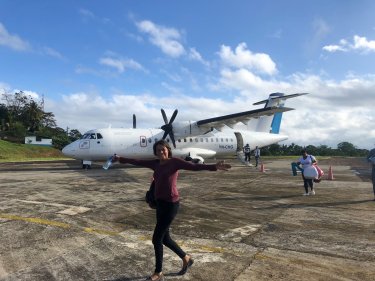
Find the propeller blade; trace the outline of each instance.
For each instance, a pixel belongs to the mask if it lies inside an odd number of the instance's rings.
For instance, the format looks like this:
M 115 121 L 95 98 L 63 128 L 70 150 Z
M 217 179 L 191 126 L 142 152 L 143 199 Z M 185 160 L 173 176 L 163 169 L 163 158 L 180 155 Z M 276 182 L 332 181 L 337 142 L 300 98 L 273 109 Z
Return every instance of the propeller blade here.
M 169 134 L 170 137 L 173 145 L 175 149 L 176 147 L 175 140 L 173 130 L 171 130 Z
M 162 138 L 163 140 L 167 137 L 168 133 L 169 132 L 165 131 L 163 137 Z
M 171 118 L 169 123 L 172 124 L 178 112 L 178 110 L 176 109 L 173 114 Z
M 161 111 L 165 124 L 168 124 L 168 120 L 164 110 L 162 108 Z
M 137 115 L 133 114 L 133 129 L 136 129 L 136 116 Z

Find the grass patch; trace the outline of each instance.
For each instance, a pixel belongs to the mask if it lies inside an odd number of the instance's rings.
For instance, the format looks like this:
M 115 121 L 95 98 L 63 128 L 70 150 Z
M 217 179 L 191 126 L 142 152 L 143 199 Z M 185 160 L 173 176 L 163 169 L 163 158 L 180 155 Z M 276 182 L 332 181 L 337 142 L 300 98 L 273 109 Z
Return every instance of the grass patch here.
M 0 139 L 0 162 L 30 161 L 46 161 L 55 160 L 70 159 L 65 157 L 60 150 L 51 147 L 34 145 L 24 144 L 19 144 L 6 141 Z

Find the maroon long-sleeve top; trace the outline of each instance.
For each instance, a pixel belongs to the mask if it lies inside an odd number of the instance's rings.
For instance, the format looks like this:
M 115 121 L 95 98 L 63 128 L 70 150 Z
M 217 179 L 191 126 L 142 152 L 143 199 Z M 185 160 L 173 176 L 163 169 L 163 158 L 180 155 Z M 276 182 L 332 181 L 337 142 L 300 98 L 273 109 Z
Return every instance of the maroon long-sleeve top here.
M 177 187 L 178 170 L 185 170 L 198 171 L 203 170 L 216 171 L 217 169 L 215 164 L 197 164 L 189 162 L 179 158 L 171 158 L 167 161 L 160 163 L 159 159 L 147 160 L 135 159 L 120 157 L 119 160 L 120 163 L 126 163 L 130 164 L 149 168 L 153 170 L 154 172 L 153 176 L 155 181 L 155 197 L 157 200 L 161 200 L 169 202 L 175 202 L 179 201 L 179 193 Z

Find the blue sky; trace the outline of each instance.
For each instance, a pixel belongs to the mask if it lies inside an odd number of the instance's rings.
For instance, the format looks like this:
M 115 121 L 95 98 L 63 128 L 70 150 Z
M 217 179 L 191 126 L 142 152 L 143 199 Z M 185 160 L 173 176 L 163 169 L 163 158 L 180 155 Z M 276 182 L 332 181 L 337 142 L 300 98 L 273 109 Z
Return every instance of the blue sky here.
M 359 148 L 372 148 L 375 143 L 375 1 L 365 0 L 298 1 L 294 0 L 277 1 L 273 0 L 259 1 L 243 0 L 223 1 L 173 0 L 157 1 L 96 1 L 0 0 L 0 95 L 21 90 L 37 99 L 45 98 L 45 110 L 54 113 L 59 127 L 77 128 L 82 132 L 94 128 L 111 126 L 132 127 L 132 113 L 137 115 L 138 127 L 159 127 L 163 122 L 159 109 L 163 107 L 170 116 L 177 107 L 179 120 L 197 120 L 256 108 L 252 104 L 267 97 L 272 92 L 294 93 L 306 91 L 309 95 L 288 101 L 287 105 L 297 109 L 284 115 L 281 132 L 289 135 L 287 143 L 325 145 L 333 147 L 343 141 L 349 141 Z

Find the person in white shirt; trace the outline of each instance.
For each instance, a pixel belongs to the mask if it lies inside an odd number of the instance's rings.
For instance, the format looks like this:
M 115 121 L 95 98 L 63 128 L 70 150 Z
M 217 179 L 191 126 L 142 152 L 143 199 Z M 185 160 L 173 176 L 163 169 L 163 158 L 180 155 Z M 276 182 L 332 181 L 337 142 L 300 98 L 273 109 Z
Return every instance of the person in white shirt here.
M 302 150 L 302 155 L 297 162 L 297 165 L 302 165 L 303 170 L 309 166 L 311 166 L 315 163 L 317 163 L 317 162 L 314 156 L 308 154 L 306 150 Z M 315 193 L 313 183 L 313 179 L 306 179 L 302 172 L 302 175 L 304 182 L 305 193 L 302 195 L 315 195 Z M 309 190 L 309 186 L 310 188 L 310 193 Z
M 255 167 L 257 167 L 259 162 L 260 156 L 260 150 L 257 145 L 254 151 L 254 154 L 256 163 Z
M 250 164 L 251 150 L 249 144 L 247 144 L 243 147 L 243 151 L 245 155 L 245 162 L 249 162 Z

